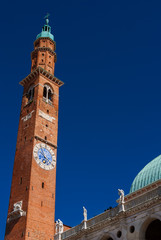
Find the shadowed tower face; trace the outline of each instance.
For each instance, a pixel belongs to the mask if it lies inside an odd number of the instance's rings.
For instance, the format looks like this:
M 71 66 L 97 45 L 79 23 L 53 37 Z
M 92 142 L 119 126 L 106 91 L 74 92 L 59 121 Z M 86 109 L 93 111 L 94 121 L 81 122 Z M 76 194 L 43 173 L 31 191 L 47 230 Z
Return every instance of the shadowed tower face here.
M 6 240 L 32 239 L 36 240 L 37 239 L 50 240 L 54 239 L 55 223 L 55 196 L 56 174 L 57 145 L 58 123 L 58 113 L 59 91 L 59 87 L 64 84 L 54 76 L 55 63 L 56 59 L 54 36 L 51 33 L 51 29 L 49 25 L 48 16 L 41 32 L 37 37 L 34 43 L 34 50 L 31 54 L 31 58 L 32 62 L 31 67 L 31 73 L 19 83 L 24 87 L 19 124 L 16 149 L 13 173 L 11 190 L 5 236 Z

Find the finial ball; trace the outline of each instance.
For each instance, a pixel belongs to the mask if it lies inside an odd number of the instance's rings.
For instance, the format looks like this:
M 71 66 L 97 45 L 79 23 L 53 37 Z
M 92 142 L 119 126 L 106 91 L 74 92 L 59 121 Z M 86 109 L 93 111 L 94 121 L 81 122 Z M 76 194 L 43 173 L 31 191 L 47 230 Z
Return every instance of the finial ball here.
M 50 24 L 49 23 L 49 19 L 46 19 L 46 25 Z

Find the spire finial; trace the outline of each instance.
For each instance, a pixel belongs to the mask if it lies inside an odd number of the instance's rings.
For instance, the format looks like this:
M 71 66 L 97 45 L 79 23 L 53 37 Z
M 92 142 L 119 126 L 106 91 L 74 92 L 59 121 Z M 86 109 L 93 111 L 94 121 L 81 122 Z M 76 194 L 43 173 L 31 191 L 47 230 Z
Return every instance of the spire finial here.
M 49 18 L 50 14 L 48 12 L 44 18 L 46 21 L 46 25 L 50 24 L 49 23 Z

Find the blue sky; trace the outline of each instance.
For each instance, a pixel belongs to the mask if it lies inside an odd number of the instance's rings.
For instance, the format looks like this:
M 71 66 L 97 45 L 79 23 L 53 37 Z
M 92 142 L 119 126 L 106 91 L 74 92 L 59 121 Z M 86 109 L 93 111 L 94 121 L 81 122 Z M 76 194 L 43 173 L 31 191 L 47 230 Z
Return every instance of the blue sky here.
M 148 0 L 122 1 L 118 0 L 108 1 L 83 0 L 35 1 L 17 1 L 6 1 L 1 4 L 1 13 L 0 17 L 1 27 L 0 49 L 1 57 L 1 87 L 0 102 L 1 116 L 0 120 L 1 128 L 0 148 L 1 152 L 1 165 L 0 172 L 1 194 L 0 229 L 1 234 L 0 240 L 4 239 L 4 235 L 8 206 L 18 126 L 21 101 L 23 88 L 18 83 L 30 73 L 31 62 L 30 55 L 36 35 L 40 32 L 44 22 L 43 18 L 47 12 L 51 12 L 50 22 L 57 46 L 57 59 L 55 76 L 66 82 L 60 91 L 58 151 L 56 202 L 56 218 L 60 218 L 65 224 L 73 226 L 79 224 L 83 218 L 83 206 L 87 207 L 89 219 L 111 206 L 115 207 L 118 196 L 117 189 L 122 187 L 127 195 L 132 182 L 137 173 L 150 161 L 161 153 L 161 74 L 160 70 L 161 62 L 161 2 Z

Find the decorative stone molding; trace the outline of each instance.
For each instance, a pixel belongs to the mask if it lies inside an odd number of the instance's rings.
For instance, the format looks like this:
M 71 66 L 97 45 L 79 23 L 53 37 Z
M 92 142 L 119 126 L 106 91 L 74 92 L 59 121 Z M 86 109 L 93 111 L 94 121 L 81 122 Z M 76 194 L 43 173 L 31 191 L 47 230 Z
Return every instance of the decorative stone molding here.
M 13 211 L 12 212 L 8 214 L 7 223 L 8 223 L 15 219 L 19 218 L 23 216 L 26 216 L 26 212 L 22 210 L 22 201 L 18 201 L 20 202 L 15 203 L 13 207 Z

